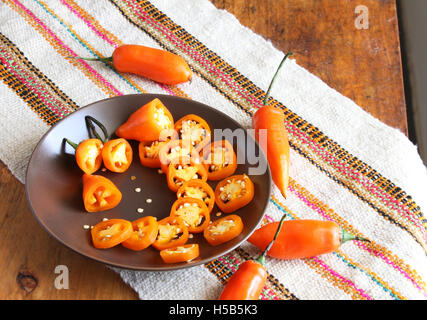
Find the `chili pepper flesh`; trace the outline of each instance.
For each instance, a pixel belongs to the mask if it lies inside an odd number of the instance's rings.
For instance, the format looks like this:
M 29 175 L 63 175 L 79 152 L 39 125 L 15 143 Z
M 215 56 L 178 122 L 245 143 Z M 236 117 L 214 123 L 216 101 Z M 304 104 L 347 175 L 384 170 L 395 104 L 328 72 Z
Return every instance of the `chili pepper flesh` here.
M 220 295 L 219 300 L 258 300 L 265 285 L 268 275 L 265 266 L 265 256 L 274 243 L 282 227 L 285 215 L 283 215 L 272 241 L 268 245 L 265 251 L 255 260 L 248 260 L 241 264 L 237 270 L 230 279 Z

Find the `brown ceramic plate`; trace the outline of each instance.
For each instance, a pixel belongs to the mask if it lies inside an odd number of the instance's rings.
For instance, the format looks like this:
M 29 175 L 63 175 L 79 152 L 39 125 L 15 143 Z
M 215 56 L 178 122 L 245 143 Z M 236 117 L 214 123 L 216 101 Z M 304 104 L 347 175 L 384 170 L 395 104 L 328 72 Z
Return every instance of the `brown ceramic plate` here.
M 118 126 L 127 120 L 130 114 L 146 103 L 157 97 L 165 104 L 176 120 L 183 116 L 191 113 L 199 115 L 206 120 L 212 129 L 237 129 L 242 127 L 230 117 L 215 109 L 198 102 L 178 97 L 163 95 L 145 94 L 120 96 L 96 102 L 78 110 L 57 123 L 44 135 L 32 154 L 27 171 L 26 180 L 27 199 L 34 215 L 39 222 L 50 235 L 69 248 L 85 256 L 109 265 L 128 269 L 156 271 L 178 269 L 202 264 L 210 261 L 231 251 L 247 239 L 261 221 L 268 203 L 271 189 L 271 180 L 269 168 L 261 175 L 250 176 L 255 186 L 255 196 L 251 203 L 235 212 L 244 221 L 244 230 L 237 238 L 215 247 L 208 244 L 201 234 L 194 235 L 194 239 L 189 239 L 188 243 L 198 243 L 200 247 L 200 257 L 188 263 L 172 264 L 163 263 L 157 250 L 151 247 L 138 252 L 119 246 L 105 250 L 95 249 L 91 243 L 90 231 L 83 228 L 84 225 L 94 226 L 104 218 L 120 218 L 132 221 L 146 215 L 156 216 L 159 220 L 169 215 L 171 206 L 177 195 L 168 189 L 165 174 L 160 175 L 157 170 L 141 166 L 139 161 L 137 141 L 131 141 L 134 153 L 133 163 L 125 173 L 104 172 L 100 170 L 96 173 L 105 176 L 113 181 L 124 194 L 121 203 L 111 210 L 95 213 L 85 212 L 82 200 L 82 173 L 75 163 L 74 150 L 64 144 L 63 140 L 64 136 L 76 142 L 89 138 L 84 119 L 86 115 L 91 115 L 101 121 L 106 127 L 109 133 L 113 133 Z M 236 174 L 248 173 L 249 163 L 246 158 L 246 163 L 238 166 Z M 256 155 L 261 155 L 260 161 L 266 164 L 266 158 L 255 142 Z M 219 219 L 215 214 L 219 211 L 216 205 L 212 212 L 212 220 Z M 144 208 L 144 213 L 138 213 L 136 208 Z M 152 203 L 146 203 L 146 198 L 152 198 Z M 245 132 L 251 143 L 254 139 Z M 217 182 L 209 182 L 214 189 Z M 141 188 L 141 192 L 134 192 L 137 187 Z M 131 180 L 131 176 L 135 176 L 136 180 Z

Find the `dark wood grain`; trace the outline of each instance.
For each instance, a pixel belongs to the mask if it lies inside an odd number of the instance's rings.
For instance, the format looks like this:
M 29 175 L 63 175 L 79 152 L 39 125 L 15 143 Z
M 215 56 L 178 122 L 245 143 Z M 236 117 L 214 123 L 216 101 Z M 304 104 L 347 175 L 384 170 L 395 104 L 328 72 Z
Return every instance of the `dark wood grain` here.
M 285 52 L 292 51 L 297 63 L 319 77 L 330 86 L 354 101 L 365 110 L 388 125 L 399 129 L 407 135 L 406 107 L 404 93 L 398 24 L 395 0 L 261 0 L 210 0 L 215 6 L 233 13 L 241 23 L 271 41 L 276 48 Z M 357 16 L 354 9 L 362 3 L 369 9 L 369 29 L 358 30 L 354 23 Z
M 370 26 L 368 30 L 357 30 L 354 26 L 355 15 L 354 10 L 359 1 L 351 0 L 210 0 L 219 8 L 228 10 L 236 16 L 242 23 L 271 41 L 279 50 L 295 52 L 294 57 L 300 65 L 321 78 L 329 85 L 353 100 L 363 108 L 384 122 L 406 133 L 407 127 L 400 55 L 396 5 L 394 0 L 364 0 L 363 4 L 369 8 L 370 18 Z M 61 245 L 49 236 L 39 225 L 28 208 L 23 185 L 13 177 L 4 164 L 0 162 L 0 232 L 2 241 L 0 243 L 0 299 L 137 299 L 135 292 L 121 280 L 117 274 L 104 266 L 81 256 Z M 57 265 L 66 265 L 70 273 L 70 288 L 61 290 L 55 289 L 54 282 L 57 275 L 54 271 Z
M 136 293 L 127 285 L 123 282 L 117 274 L 103 265 L 83 257 L 60 244 L 48 235 L 37 222 L 27 205 L 25 188 L 9 171 L 1 161 L 0 163 L 0 232 L 1 236 L 0 249 L 0 269 L 2 270 L 0 278 L 0 299 L 137 299 Z M 66 265 L 69 271 L 69 289 L 56 289 L 54 283 L 58 274 L 54 272 L 57 265 Z

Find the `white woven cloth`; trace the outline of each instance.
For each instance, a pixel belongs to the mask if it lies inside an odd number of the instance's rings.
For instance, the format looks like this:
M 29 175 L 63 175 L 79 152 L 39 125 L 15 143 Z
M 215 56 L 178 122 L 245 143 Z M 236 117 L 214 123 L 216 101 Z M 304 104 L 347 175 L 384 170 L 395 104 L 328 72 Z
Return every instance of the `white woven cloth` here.
M 373 187 L 368 192 L 353 185 L 353 192 L 336 179 L 352 185 L 352 179 L 364 181 L 362 173 L 356 172 L 353 178 L 344 175 L 345 167 L 339 170 L 331 165 L 333 178 L 314 164 L 327 161 L 297 134 L 298 128 L 291 135 L 291 142 L 305 150 L 306 157 L 292 148 L 290 175 L 295 183 L 287 200 L 283 199 L 275 186 L 267 214 L 270 219 L 279 220 L 285 207 L 291 218 L 333 219 L 360 232 L 375 243 L 375 247 L 347 243 L 337 252 L 311 259 L 284 261 L 269 259 L 266 266 L 273 278 L 264 298 L 332 299 L 426 299 L 427 261 L 424 242 L 416 235 L 425 233 L 425 228 L 416 226 L 416 218 L 392 199 L 376 201 L 374 192 L 380 192 Z M 60 51 L 64 47 L 84 57 L 97 51 L 106 56 L 111 54 L 118 42 L 143 44 L 154 47 L 174 48 L 195 68 L 199 68 L 200 62 L 171 40 L 159 31 L 153 31 L 154 23 L 141 18 L 142 9 L 131 1 L 68 1 L 6 0 L 0 3 L 0 31 L 33 65 L 79 107 L 116 94 L 139 93 L 137 89 L 117 73 L 101 64 L 90 64 L 91 70 L 86 67 L 78 68 L 63 57 L 70 53 Z M 288 59 L 273 89 L 272 96 L 294 113 L 318 129 L 348 152 L 407 193 L 423 211 L 427 209 L 427 171 L 414 146 L 401 132 L 386 125 L 371 116 L 350 100 L 331 88 L 292 59 Z M 267 41 L 241 25 L 234 16 L 225 11 L 216 9 L 208 0 L 152 0 L 154 6 L 261 89 L 266 89 L 283 55 Z M 0 158 L 20 181 L 24 182 L 26 168 L 32 149 L 50 126 L 4 79 L 0 84 Z M 114 269 L 139 295 L 140 299 L 216 299 L 223 287 L 219 274 L 206 265 L 178 271 L 157 273 Z M 196 73 L 192 82 L 176 86 L 193 99 L 218 108 L 249 128 L 251 123 L 251 117 L 217 89 L 222 82 L 214 69 L 206 73 Z M 165 88 L 153 82 L 134 76 L 126 76 L 136 85 L 151 93 L 165 93 Z M 232 271 L 234 267 L 229 259 L 242 259 L 242 253 L 231 253 L 223 264 Z M 250 255 L 256 255 L 258 250 L 246 242 L 240 249 Z M 66 114 L 73 110 L 58 101 L 58 109 Z M 45 86 L 46 81 L 24 78 L 28 81 Z M 253 111 L 254 106 L 247 102 L 241 102 Z M 370 204 L 360 198 L 373 198 Z M 391 217 L 400 224 L 391 221 L 384 216 Z M 96 77 L 103 80 L 98 83 L 94 81 Z M 95 23 L 86 17 L 97 19 Z M 140 17 L 137 23 L 131 19 Z M 49 97 L 43 97 L 48 101 L 54 101 Z

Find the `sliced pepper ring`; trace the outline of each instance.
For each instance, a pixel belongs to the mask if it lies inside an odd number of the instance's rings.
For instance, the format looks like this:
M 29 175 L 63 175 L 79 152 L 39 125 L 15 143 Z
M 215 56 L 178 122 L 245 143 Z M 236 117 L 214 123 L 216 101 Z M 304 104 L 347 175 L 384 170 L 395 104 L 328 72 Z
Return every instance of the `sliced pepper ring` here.
M 211 138 L 211 130 L 207 122 L 202 118 L 194 114 L 190 114 L 185 116 L 178 120 L 175 124 L 175 129 L 178 133 L 180 138 L 188 143 L 193 146 L 196 150 L 200 151 L 203 147 L 209 143 Z
M 165 263 L 171 263 L 188 262 L 198 257 L 199 255 L 199 245 L 197 244 L 186 244 L 186 245 L 174 247 L 174 248 L 165 249 L 160 251 L 160 255 L 162 259 Z
M 210 222 L 210 215 L 209 210 L 205 203 L 199 199 L 186 197 L 184 198 L 180 198 L 175 201 L 172 206 L 170 214 L 171 217 L 177 217 L 181 218 L 186 226 L 187 226 L 190 233 L 198 233 L 202 232 L 208 226 Z
M 132 162 L 133 155 L 133 151 L 128 141 L 122 138 L 106 141 L 102 150 L 102 158 L 105 166 L 108 170 L 119 173 L 125 172 L 128 169 Z
M 246 174 L 241 175 L 237 175 L 231 176 L 225 179 L 218 183 L 215 190 L 215 201 L 218 206 L 222 211 L 226 213 L 230 213 L 235 211 L 245 206 L 250 202 L 251 202 L 254 196 L 254 184 Z
M 186 143 L 182 140 L 171 140 L 165 145 L 160 148 L 159 155 L 160 162 L 162 171 L 167 173 L 169 165 L 172 161 L 181 161 L 181 159 L 190 157 L 192 159 L 197 163 L 197 162 L 201 163 L 200 157 L 198 151 L 190 145 Z
M 237 157 L 232 145 L 226 140 L 212 142 L 205 155 L 203 155 L 203 162 L 205 165 L 208 172 L 208 180 L 220 180 L 232 175 L 236 171 L 237 167 Z M 202 151 L 205 152 L 206 148 Z
M 165 131 L 165 133 L 162 132 L 161 136 L 159 140 L 151 141 L 141 141 L 139 145 L 139 156 L 141 164 L 144 166 L 152 168 L 161 168 L 160 156 L 159 158 L 160 149 L 170 141 L 175 140 L 179 137 L 178 136 L 177 132 L 173 129 Z
M 176 159 L 172 160 L 167 170 L 167 183 L 170 190 L 177 192 L 179 188 L 187 181 L 195 179 L 199 179 L 203 181 L 207 181 L 207 172 L 205 168 L 202 164 L 198 164 L 189 157 L 182 157 L 184 158 Z
M 156 239 L 152 245 L 155 249 L 162 250 L 183 245 L 187 242 L 189 236 L 189 232 L 187 227 L 184 223 L 182 219 L 178 217 L 172 217 L 170 216 L 163 219 L 158 222 L 158 233 Z
M 156 239 L 158 232 L 158 225 L 157 218 L 150 216 L 146 216 L 132 222 L 133 231 L 130 237 L 122 243 L 123 246 L 131 250 L 140 251 L 150 246 Z
M 111 180 L 102 176 L 98 175 L 93 175 L 83 174 L 83 200 L 86 211 L 91 212 L 97 212 L 106 210 L 111 209 L 118 205 L 122 199 L 122 195 L 120 191 Z
M 94 247 L 101 249 L 105 249 L 113 247 L 119 244 L 128 239 L 131 235 L 133 231 L 132 225 L 129 221 L 122 219 L 111 219 L 104 221 L 102 221 L 94 226 L 91 231 L 92 240 Z
M 101 167 L 102 163 L 102 154 L 103 144 L 100 139 L 86 139 L 80 143 L 77 147 L 75 151 L 76 162 L 80 169 L 87 174 L 91 174 L 97 171 Z
M 238 236 L 243 230 L 244 225 L 241 218 L 237 215 L 232 214 L 219 219 L 210 224 L 204 231 L 204 237 L 208 242 L 210 244 L 214 246 L 219 245 L 226 242 L 231 240 Z
M 208 207 L 210 213 L 214 207 L 215 201 L 215 195 L 213 190 L 208 183 L 200 179 L 193 179 L 188 181 L 187 181 L 178 189 L 177 194 L 177 198 L 185 197 L 196 198 L 202 200 Z

